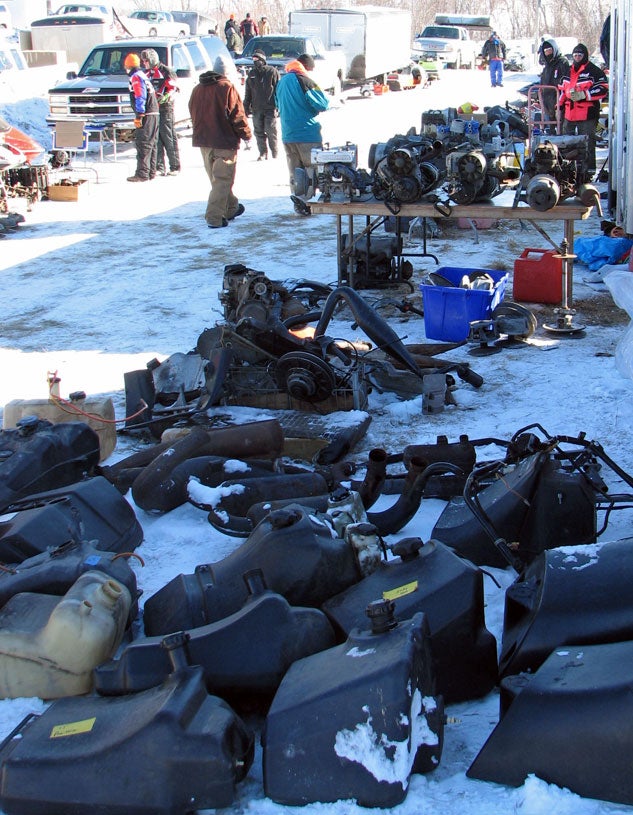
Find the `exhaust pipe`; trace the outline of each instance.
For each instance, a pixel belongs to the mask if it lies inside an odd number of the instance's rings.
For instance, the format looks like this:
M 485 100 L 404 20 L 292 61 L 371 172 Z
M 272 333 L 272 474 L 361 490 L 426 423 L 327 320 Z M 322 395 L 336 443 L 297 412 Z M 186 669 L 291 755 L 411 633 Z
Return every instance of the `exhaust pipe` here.
M 463 475 L 461 469 L 447 462 L 438 462 L 424 467 L 424 460 L 413 457 L 410 466 L 404 485 L 402 493 L 396 503 L 386 510 L 378 513 L 367 513 L 368 521 L 376 526 L 381 536 L 395 533 L 401 530 L 413 517 L 419 508 L 427 481 L 433 475 L 449 472 Z
M 388 458 L 388 454 L 384 449 L 376 448 L 369 452 L 368 464 L 365 477 L 358 489 L 364 508 L 368 509 L 374 504 L 380 495 L 384 484 L 386 480 L 386 470 Z
M 315 338 L 323 336 L 339 301 L 344 300 L 351 310 L 357 324 L 377 346 L 383 349 L 390 355 L 421 379 L 423 375 L 415 361 L 395 332 L 363 299 L 352 287 L 344 286 L 336 289 L 329 295 L 326 301 L 320 318 L 315 330 Z
M 179 493 L 179 485 L 171 480 L 173 472 L 176 467 L 189 459 L 205 456 L 216 456 L 221 459 L 232 458 L 252 458 L 258 456 L 277 458 L 280 454 L 283 447 L 283 432 L 278 420 L 267 420 L 234 427 L 221 428 L 208 431 L 201 428 L 195 428 L 187 435 L 166 448 L 152 461 L 134 481 L 132 488 L 132 493 L 135 503 L 144 510 L 164 512 L 183 502 L 174 503 Z

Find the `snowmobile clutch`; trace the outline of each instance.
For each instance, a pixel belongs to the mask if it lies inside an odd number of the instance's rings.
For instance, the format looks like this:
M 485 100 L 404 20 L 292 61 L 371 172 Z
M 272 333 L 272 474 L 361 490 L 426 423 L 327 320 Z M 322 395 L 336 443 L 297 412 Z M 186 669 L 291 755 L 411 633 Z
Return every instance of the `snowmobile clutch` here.
M 275 367 L 274 377 L 279 387 L 287 392 L 294 398 L 309 402 L 318 402 L 323 401 L 332 395 L 336 386 L 336 381 L 334 373 L 330 365 L 315 355 L 298 351 L 285 353 L 278 361 Z

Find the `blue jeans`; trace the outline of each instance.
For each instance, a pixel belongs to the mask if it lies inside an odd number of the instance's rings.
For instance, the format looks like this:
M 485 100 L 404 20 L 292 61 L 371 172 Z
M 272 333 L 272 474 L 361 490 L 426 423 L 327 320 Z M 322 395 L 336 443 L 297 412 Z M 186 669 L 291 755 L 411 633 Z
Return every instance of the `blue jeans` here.
M 503 79 L 503 61 L 499 59 L 491 59 L 489 65 L 491 81 L 492 86 L 501 86 Z

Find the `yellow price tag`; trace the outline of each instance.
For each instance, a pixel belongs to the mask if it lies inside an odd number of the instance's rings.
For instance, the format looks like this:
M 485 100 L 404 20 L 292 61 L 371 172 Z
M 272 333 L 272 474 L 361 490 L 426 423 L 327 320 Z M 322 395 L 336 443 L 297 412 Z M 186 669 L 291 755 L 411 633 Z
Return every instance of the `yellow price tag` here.
M 84 733 L 91 731 L 96 721 L 96 717 L 85 720 L 57 725 L 51 729 L 50 739 L 71 736 Z
M 388 591 L 383 592 L 382 597 L 386 600 L 394 600 L 417 591 L 419 585 L 417 580 Z

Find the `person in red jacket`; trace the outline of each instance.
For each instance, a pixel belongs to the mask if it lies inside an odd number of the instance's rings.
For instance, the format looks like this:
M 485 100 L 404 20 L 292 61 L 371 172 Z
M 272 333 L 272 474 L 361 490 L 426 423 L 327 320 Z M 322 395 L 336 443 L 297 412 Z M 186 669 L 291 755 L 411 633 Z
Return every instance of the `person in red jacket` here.
M 559 102 L 564 114 L 563 135 L 586 135 L 588 139 L 587 159 L 586 166 L 588 179 L 594 176 L 596 168 L 596 132 L 601 102 L 608 94 L 608 80 L 603 70 L 590 61 L 587 47 L 580 42 L 573 50 L 573 62 L 559 87 L 560 93 Z
M 250 39 L 259 34 L 258 26 L 255 20 L 251 18 L 250 13 L 246 13 L 246 18 L 240 23 L 240 33 L 242 37 L 244 45 L 246 45 Z
M 230 221 L 244 213 L 245 209 L 233 193 L 238 149 L 241 141 L 250 142 L 252 135 L 241 99 L 236 88 L 225 75 L 228 67 L 223 57 L 217 56 L 213 70 L 202 74 L 190 97 L 189 107 L 192 123 L 192 146 L 200 148 L 205 168 L 211 183 L 211 188 L 204 217 L 210 228 L 226 227 Z

